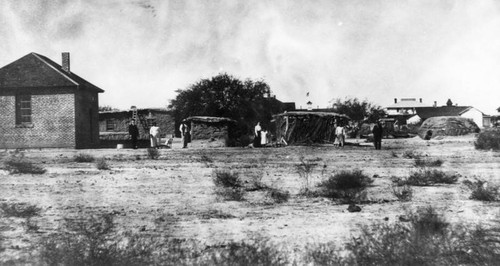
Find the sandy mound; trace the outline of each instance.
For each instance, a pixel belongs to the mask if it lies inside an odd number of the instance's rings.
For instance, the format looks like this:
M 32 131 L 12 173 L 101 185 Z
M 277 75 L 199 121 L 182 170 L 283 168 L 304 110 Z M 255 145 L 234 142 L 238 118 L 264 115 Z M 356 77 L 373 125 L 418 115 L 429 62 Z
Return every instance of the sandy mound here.
M 463 117 L 455 116 L 441 116 L 439 117 L 432 117 L 425 120 L 418 131 L 418 135 L 423 139 L 435 138 L 439 136 L 457 136 L 464 135 L 472 133 L 476 133 L 480 131 L 479 127 L 471 120 Z

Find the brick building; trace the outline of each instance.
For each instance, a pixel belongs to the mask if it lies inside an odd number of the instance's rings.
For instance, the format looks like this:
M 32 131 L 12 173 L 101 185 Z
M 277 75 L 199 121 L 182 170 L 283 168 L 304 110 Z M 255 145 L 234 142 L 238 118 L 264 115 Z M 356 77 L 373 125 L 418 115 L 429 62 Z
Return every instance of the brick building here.
M 98 109 L 98 94 L 104 91 L 70 71 L 70 53 L 62 53 L 62 66 L 43 56 L 35 53 L 31 53 L 1 68 L 0 69 L 0 148 L 91 148 L 99 146 Z

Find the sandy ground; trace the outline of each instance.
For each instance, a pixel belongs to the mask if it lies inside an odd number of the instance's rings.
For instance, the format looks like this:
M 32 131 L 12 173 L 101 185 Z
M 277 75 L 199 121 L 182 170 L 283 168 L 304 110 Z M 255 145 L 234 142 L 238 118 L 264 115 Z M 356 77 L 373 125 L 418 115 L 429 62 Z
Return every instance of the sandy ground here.
M 26 158 L 48 169 L 44 175 L 10 174 L 0 169 L 0 202 L 26 202 L 42 207 L 41 215 L 32 219 L 41 227 L 37 232 L 26 231 L 26 218 L 0 217 L 0 232 L 4 239 L 0 263 L 9 260 L 29 261 L 31 251 L 37 240 L 44 235 L 54 232 L 64 217 L 103 212 L 116 214 L 116 222 L 125 230 L 155 234 L 170 234 L 176 237 L 198 240 L 209 245 L 226 241 L 242 240 L 256 234 L 263 235 L 291 250 L 301 251 L 309 244 L 333 241 L 342 245 L 359 231 L 359 225 L 396 222 L 406 209 L 414 210 L 419 207 L 431 205 L 441 211 L 451 223 L 488 224 L 500 217 L 499 204 L 469 200 L 470 191 L 461 183 L 466 179 L 480 178 L 500 186 L 500 153 L 475 150 L 473 146 L 474 136 L 465 136 L 426 141 L 419 138 L 383 140 L 383 150 L 376 151 L 370 143 L 364 143 L 360 140 L 346 140 L 352 144 L 341 148 L 330 146 L 268 148 L 256 149 L 243 148 L 181 149 L 177 139 L 172 149 L 162 149 L 159 160 L 149 160 L 145 149 L 108 149 L 86 150 L 56 149 L 30 150 L 23 151 Z M 311 187 L 339 170 L 360 169 L 369 176 L 374 176 L 374 182 L 366 194 L 373 203 L 360 205 L 363 211 L 357 213 L 347 212 L 347 206 L 321 198 L 308 198 L 297 195 L 304 183 L 295 168 L 301 156 L 317 164 L 311 175 Z M 438 169 L 461 174 L 458 184 L 427 187 L 414 187 L 414 196 L 412 202 L 398 202 L 392 193 L 390 177 L 404 177 L 416 170 L 413 160 L 401 157 L 406 150 L 418 151 L 427 158 L 444 160 L 444 164 Z M 292 195 L 288 203 L 270 204 L 263 191 L 248 192 L 246 200 L 241 202 L 220 200 L 214 194 L 213 169 L 229 169 L 238 172 L 245 181 L 260 180 L 267 185 L 289 191 Z M 94 163 L 78 163 L 73 160 L 74 156 L 81 153 L 107 158 L 111 170 L 97 170 Z M 0 156 L 6 159 L 11 151 L 2 151 Z M 215 212 L 226 214 L 226 218 L 214 217 Z

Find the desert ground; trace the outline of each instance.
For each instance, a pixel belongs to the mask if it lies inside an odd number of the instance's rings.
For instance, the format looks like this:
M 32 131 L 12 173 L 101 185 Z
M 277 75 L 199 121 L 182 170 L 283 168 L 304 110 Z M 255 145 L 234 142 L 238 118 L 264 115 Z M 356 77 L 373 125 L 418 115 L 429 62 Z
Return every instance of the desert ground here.
M 381 223 L 397 223 L 405 211 L 427 206 L 432 206 L 441 212 L 450 223 L 462 223 L 467 225 L 492 224 L 500 217 L 500 203 L 470 200 L 470 190 L 461 182 L 480 178 L 491 184 L 500 185 L 500 152 L 475 150 L 474 145 L 474 134 L 460 137 L 447 137 L 425 141 L 417 137 L 406 139 L 383 139 L 382 150 L 375 150 L 372 144 L 359 139 L 347 139 L 349 145 L 339 148 L 332 145 L 294 146 L 271 148 L 194 148 L 182 149 L 177 138 L 171 149 L 161 149 L 159 159 L 149 159 L 146 149 L 106 149 L 84 150 L 62 149 L 37 149 L 18 151 L 27 159 L 46 169 L 46 173 L 39 175 L 10 173 L 0 169 L 0 203 L 27 203 L 41 207 L 40 214 L 29 221 L 36 224 L 36 230 L 28 230 L 26 218 L 0 216 L 0 229 L 3 249 L 0 254 L 0 265 L 9 262 L 35 264 L 37 242 L 44 236 L 57 231 L 64 218 L 101 213 L 113 213 L 118 228 L 144 234 L 167 234 L 172 237 L 196 240 L 208 246 L 231 241 L 240 241 L 256 235 L 264 236 L 289 250 L 290 256 L 300 257 L 301 252 L 309 245 L 334 241 L 340 246 L 358 233 L 360 226 Z M 300 193 L 306 183 L 296 170 L 302 159 L 314 166 L 310 174 L 310 187 L 343 170 L 359 169 L 374 180 L 368 189 L 364 203 L 359 204 L 361 212 L 347 212 L 348 205 L 320 197 L 306 197 Z M 406 177 L 417 169 L 413 159 L 402 156 L 407 150 L 417 153 L 426 158 L 443 160 L 440 170 L 459 174 L 459 181 L 454 184 L 415 187 L 412 201 L 400 202 L 392 193 L 392 177 Z M 291 193 L 289 200 L 281 203 L 272 202 L 263 190 L 249 189 L 241 201 L 224 200 L 214 194 L 215 186 L 212 178 L 216 169 L 236 171 L 249 187 L 256 182 Z M 96 158 L 105 158 L 110 170 L 98 170 L 95 162 L 79 163 L 73 159 L 79 154 L 88 154 Z M 14 151 L 0 151 L 1 160 L 13 155 Z

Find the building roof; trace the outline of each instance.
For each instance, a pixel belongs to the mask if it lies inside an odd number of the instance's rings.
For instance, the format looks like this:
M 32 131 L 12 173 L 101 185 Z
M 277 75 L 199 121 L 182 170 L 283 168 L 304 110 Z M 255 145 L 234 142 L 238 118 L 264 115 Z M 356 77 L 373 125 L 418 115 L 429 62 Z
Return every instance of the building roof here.
M 0 69 L 0 88 L 30 88 L 57 87 L 78 86 L 79 88 L 91 90 L 99 92 L 105 92 L 103 90 L 75 74 L 71 72 L 64 71 L 60 65 L 42 55 L 34 53 L 29 53 L 23 57 L 1 68 Z
M 416 112 L 418 116 L 424 120 L 430 117 L 445 116 L 459 116 L 464 113 L 473 108 L 474 107 L 468 106 L 442 106 L 440 107 L 428 107 L 416 108 Z
M 185 121 L 193 121 L 209 123 L 232 122 L 237 122 L 234 120 L 229 118 L 221 117 L 200 116 L 192 116 L 182 120 Z
M 324 117 L 341 117 L 349 119 L 351 119 L 346 115 L 333 112 L 328 112 L 308 111 L 289 111 L 291 112 L 287 112 L 275 115 L 276 117 L 283 116 L 303 116 L 310 115 Z
M 154 111 L 152 112 L 159 112 L 168 113 L 168 110 L 167 110 L 163 108 L 140 108 L 142 109 L 137 109 L 138 113 L 142 113 Z M 133 111 L 131 110 L 112 110 L 108 111 L 99 111 L 99 114 L 114 114 L 125 113 L 129 113 Z

